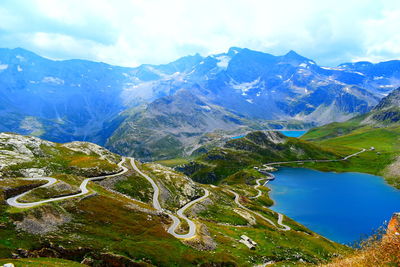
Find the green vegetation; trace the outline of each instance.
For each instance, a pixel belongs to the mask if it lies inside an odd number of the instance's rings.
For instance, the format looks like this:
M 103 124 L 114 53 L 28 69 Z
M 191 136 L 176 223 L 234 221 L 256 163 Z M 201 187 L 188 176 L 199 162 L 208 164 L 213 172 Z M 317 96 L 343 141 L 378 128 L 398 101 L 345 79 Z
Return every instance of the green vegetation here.
M 84 176 L 97 176 L 106 173 L 111 173 L 118 170 L 116 164 L 119 157 L 114 158 L 115 162 L 114 164 L 107 160 L 102 159 L 100 155 L 94 153 L 90 155 L 85 153 L 69 149 L 60 144 L 55 144 L 55 146 L 51 146 L 41 145 L 41 155 L 34 157 L 31 161 L 23 162 L 16 164 L 11 164 L 2 169 L 2 173 L 6 176 L 13 177 L 24 176 L 21 170 L 33 168 L 49 170 L 48 171 L 53 174 L 72 174 Z
M 367 149 L 374 147 L 374 151 L 368 151 L 348 160 L 349 161 L 343 162 L 315 163 L 304 163 L 304 167 L 312 168 L 327 171 L 350 171 L 368 173 L 376 175 L 384 176 L 388 182 L 395 187 L 400 188 L 400 175 L 395 170 L 397 167 L 396 160 L 400 153 L 400 126 L 395 126 L 380 128 L 366 126 L 358 127 L 339 136 L 327 138 L 333 134 L 326 135 L 327 132 L 334 132 L 341 127 L 346 128 L 347 124 L 344 124 L 328 125 L 312 131 L 301 138 L 308 140 L 316 140 L 313 142 L 327 149 L 333 149 L 338 153 L 344 155 L 356 152 L 363 148 Z
M 246 177 L 261 177 L 251 169 L 256 166 L 260 166 L 265 163 L 276 161 L 285 161 L 305 159 L 335 159 L 340 156 L 329 149 L 325 149 L 320 146 L 294 138 L 288 138 L 279 133 L 271 132 L 251 132 L 243 138 L 230 140 L 221 148 L 216 148 L 193 161 L 178 169 L 190 176 L 196 181 L 203 183 L 210 183 L 217 184 L 223 181 L 227 183 L 240 183 L 247 179 Z
M 238 171 L 232 172 L 226 167 L 223 172 L 229 173 L 218 187 L 195 183 L 187 177 L 163 165 L 151 163 L 138 164 L 139 168 L 154 179 L 160 189 L 159 199 L 163 208 L 175 211 L 190 201 L 204 195 L 204 189 L 210 190 L 210 197 L 192 206 L 184 213 L 198 225 L 197 237 L 189 240 L 176 239 L 166 231 L 171 222 L 168 216 L 156 212 L 150 205 L 153 191 L 148 181 L 130 168 L 127 174 L 88 184 L 91 193 L 84 196 L 23 209 L 12 208 L 6 205 L 4 199 L 32 188 L 32 182 L 16 179 L 0 179 L 0 257 L 8 259 L 15 253 L 26 254 L 29 259 L 21 259 L 21 264 L 35 257 L 50 256 L 78 262 L 89 262 L 97 266 L 107 265 L 110 261 L 119 264 L 126 262 L 152 266 L 186 266 L 208 264 L 227 266 L 253 266 L 270 260 L 292 264 L 301 260 L 310 263 L 325 262 L 335 255 L 346 253 L 349 248 L 323 238 L 288 218 L 284 218 L 284 222 L 296 231 L 281 231 L 251 211 L 257 212 L 273 221 L 277 222 L 277 214 L 268 208 L 272 202 L 267 196 L 268 188 L 261 186 L 262 196 L 254 199 L 258 192 L 254 188 L 256 179 L 264 178 L 262 174 L 254 169 L 252 164 L 260 164 L 269 157 L 282 158 L 299 152 L 304 157 L 316 155 L 335 156 L 327 151 L 317 152 L 317 146 L 291 138 L 287 139 L 280 135 L 267 137 L 259 132 L 249 135 L 238 142 L 229 141 L 228 147 L 222 148 L 220 154 L 213 152 L 204 165 L 210 168 L 217 166 L 212 159 L 213 155 L 224 155 L 225 151 L 232 152 L 233 164 L 239 165 L 242 155 L 249 155 L 244 161 L 250 164 L 234 167 Z M 87 147 L 83 144 L 82 151 L 61 145 L 41 147 L 41 153 L 32 159 L 36 166 L 45 166 L 45 159 L 54 172 L 52 176 L 60 180 L 58 187 L 37 188 L 25 197 L 27 201 L 47 198 L 75 190 L 89 169 L 94 173 L 107 173 L 114 164 L 98 154 L 87 153 Z M 243 233 L 258 243 L 256 250 L 250 250 L 238 241 Z M 240 194 L 240 202 L 250 210 L 242 209 L 235 203 L 233 194 L 228 189 Z M 32 165 L 17 162 L 14 175 Z M 36 259 L 42 265 L 61 262 L 56 259 Z M 110 155 L 109 159 L 116 161 L 118 157 Z M 181 231 L 188 226 L 182 222 Z M 225 162 L 220 157 L 216 162 Z
M 400 95 L 400 89 L 396 89 L 386 97 L 370 112 L 341 123 L 333 123 L 316 128 L 309 131 L 300 138 L 304 140 L 310 141 L 326 149 L 333 150 L 342 155 L 353 153 L 364 148 L 367 149 L 374 148 L 373 150 L 363 153 L 344 162 L 316 163 L 306 163 L 302 166 L 327 171 L 351 171 L 368 173 L 382 176 L 386 179 L 388 183 L 400 189 L 400 171 L 398 171 L 400 164 L 399 158 L 400 152 L 400 109 L 399 105 Z
M 75 186 L 71 186 L 70 184 L 62 182 L 58 182 L 53 185 L 48 187 L 38 188 L 33 189 L 33 190 L 24 196 L 19 199 L 20 202 L 33 202 L 45 199 L 52 198 L 60 196 L 72 194 L 79 193 L 80 191 L 79 187 Z
M 143 177 L 137 173 L 133 173 L 130 175 L 125 179 L 119 180 L 115 185 L 115 190 L 124 194 L 130 196 L 147 203 L 151 203 L 152 197 L 153 192 L 151 187 L 149 186 L 149 182 Z
M 75 267 L 79 267 L 88 266 L 77 262 L 62 259 L 54 258 L 26 258 L 24 259 L 0 259 L 0 265 L 3 265 L 7 263 L 13 263 L 15 267 L 23 267 L 27 266 L 38 267 L 47 266 L 51 267 L 58 266 Z
M 185 164 L 189 162 L 189 159 L 187 158 L 176 158 L 172 159 L 156 161 L 153 163 L 158 163 L 168 167 L 174 167 L 176 166 Z

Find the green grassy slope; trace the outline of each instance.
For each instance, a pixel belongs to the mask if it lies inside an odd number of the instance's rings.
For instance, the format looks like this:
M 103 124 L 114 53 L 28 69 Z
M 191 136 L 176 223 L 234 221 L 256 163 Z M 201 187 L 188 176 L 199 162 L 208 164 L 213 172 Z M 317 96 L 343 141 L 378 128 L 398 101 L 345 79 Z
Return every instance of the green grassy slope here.
M 125 175 L 117 179 L 111 189 L 127 194 L 129 198 L 109 190 L 97 183 L 90 183 L 89 188 L 95 194 L 25 209 L 18 209 L 7 206 L 4 201 L 10 189 L 28 185 L 33 182 L 14 179 L 0 179 L 0 258 L 7 258 L 3 262 L 8 262 L 13 253 L 25 253 L 30 257 L 59 257 L 76 262 L 76 266 L 83 260 L 96 266 L 107 266 L 111 262 L 117 263 L 126 262 L 140 266 L 187 266 L 209 264 L 220 266 L 251 266 L 271 260 L 278 262 L 287 261 L 293 264 L 301 260 L 311 263 L 325 262 L 335 255 L 347 253 L 349 249 L 311 232 L 303 226 L 285 217 L 284 222 L 297 231 L 282 232 L 260 218 L 240 209 L 233 200 L 234 196 L 225 189 L 232 189 L 240 194 L 243 205 L 262 214 L 273 221 L 277 221 L 277 215 L 265 206 L 272 204 L 266 195 L 256 200 L 248 197 L 258 193 L 254 189 L 254 172 L 250 171 L 227 180 L 231 185 L 216 187 L 190 182 L 181 174 L 157 164 L 138 164 L 139 168 L 152 177 L 161 188 L 160 201 L 163 206 L 174 211 L 188 201 L 203 194 L 202 186 L 211 192 L 210 198 L 190 208 L 185 214 L 194 220 L 199 228 L 198 237 L 184 241 L 175 238 L 165 231 L 171 222 L 167 216 L 155 213 L 149 203 L 149 195 L 152 191 L 150 184 L 131 170 Z M 33 260 L 29 258 L 16 261 L 17 266 L 27 264 L 63 266 L 64 261 L 56 259 L 42 258 Z M 250 250 L 238 241 L 243 233 L 258 243 L 256 250 Z M 73 184 L 77 182 L 78 176 L 64 175 L 63 182 Z M 268 189 L 262 188 L 263 192 L 267 193 Z
M 369 151 L 361 154 L 356 157 L 350 159 L 346 162 L 323 163 L 313 164 L 304 164 L 304 166 L 317 169 L 331 171 L 352 171 L 361 172 L 384 176 L 391 185 L 400 188 L 400 181 L 398 176 L 392 174 L 391 166 L 400 154 L 400 126 L 395 126 L 379 128 L 368 126 L 360 126 L 355 129 L 345 134 L 335 137 L 329 138 L 326 134 L 329 128 L 334 133 L 338 128 L 347 130 L 347 124 L 338 124 L 333 127 L 332 125 L 313 130 L 302 137 L 302 139 L 308 140 L 328 149 L 333 149 L 339 153 L 345 153 L 349 154 L 358 151 L 363 148 L 367 149 L 374 147 L 375 151 Z
M 323 170 L 342 171 L 353 171 L 369 173 L 384 176 L 389 183 L 395 187 L 400 188 L 400 172 L 398 171 L 400 164 L 400 88 L 391 92 L 387 97 L 383 98 L 377 106 L 370 112 L 341 123 L 333 123 L 312 129 L 302 136 L 301 139 L 312 142 L 324 148 L 334 150 L 340 153 L 351 153 L 363 148 L 367 149 L 373 147 L 376 149 L 363 153 L 351 159 L 347 162 L 341 162 L 314 164 L 305 164 L 304 166 Z
M 315 144 L 295 138 L 287 138 L 279 133 L 275 133 L 252 132 L 245 137 L 228 141 L 222 148 L 216 148 L 193 161 L 177 169 L 180 169 L 195 180 L 202 183 L 212 183 L 216 184 L 225 179 L 228 181 L 243 180 L 237 176 L 245 169 L 248 174 L 254 166 L 259 166 L 265 163 L 277 161 L 285 161 L 305 159 L 335 159 L 340 157 L 340 153 L 336 153 L 331 149 L 323 148 Z
M 81 264 L 77 262 L 62 259 L 54 258 L 28 258 L 26 259 L 0 259 L 0 265 L 3 265 L 7 263 L 13 263 L 15 267 L 23 267 L 27 266 L 38 267 L 52 267 L 56 266 L 77 267 L 83 267 L 88 265 Z

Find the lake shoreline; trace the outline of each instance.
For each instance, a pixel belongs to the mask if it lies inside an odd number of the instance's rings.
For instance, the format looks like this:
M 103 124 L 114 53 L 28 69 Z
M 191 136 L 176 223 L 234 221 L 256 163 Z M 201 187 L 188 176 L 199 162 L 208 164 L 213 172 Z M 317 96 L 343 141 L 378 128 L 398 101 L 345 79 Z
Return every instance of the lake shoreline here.
M 361 236 L 371 234 L 373 230 L 383 225 L 384 221 L 389 220 L 392 213 L 399 211 L 395 203 L 400 203 L 400 191 L 386 183 L 383 177 L 364 173 L 352 172 L 346 173 L 324 172 L 306 168 L 282 167 L 275 173 L 276 179 L 269 182 L 270 197 L 275 203 L 269 208 L 285 214 L 314 231 L 336 242 L 344 244 L 349 244 L 360 240 Z M 386 193 L 392 201 L 388 204 L 384 201 Z M 376 216 L 370 213 L 374 210 L 378 210 Z M 363 218 L 370 218 L 371 222 L 361 220 Z M 339 220 L 349 221 L 347 225 Z M 336 193 L 332 194 L 331 189 L 335 189 Z M 340 226 L 334 224 L 339 221 Z M 377 190 L 372 190 L 376 186 Z

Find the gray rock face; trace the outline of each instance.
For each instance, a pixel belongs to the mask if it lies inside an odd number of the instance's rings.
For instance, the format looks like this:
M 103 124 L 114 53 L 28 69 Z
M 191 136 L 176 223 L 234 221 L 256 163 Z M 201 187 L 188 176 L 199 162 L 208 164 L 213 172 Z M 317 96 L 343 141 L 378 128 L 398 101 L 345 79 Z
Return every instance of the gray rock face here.
M 147 160 L 169 158 L 190 155 L 190 153 L 200 146 L 202 136 L 206 133 L 212 132 L 218 130 L 230 131 L 248 127 L 256 124 L 230 112 L 223 108 L 211 104 L 196 96 L 187 90 L 179 90 L 175 96 L 162 98 L 152 103 L 144 110 L 136 110 L 130 114 L 109 139 L 106 145 L 113 151 L 123 154 L 138 157 Z
M 0 171 L 6 166 L 12 165 L 20 163 L 32 161 L 35 157 L 43 155 L 41 145 L 45 145 L 50 147 L 55 145 L 52 143 L 35 137 L 18 135 L 5 133 L 0 133 Z M 36 170 L 32 169 L 27 171 L 27 173 L 31 173 L 33 174 L 41 171 Z M 30 177 L 30 174 L 26 175 Z
M 67 213 L 59 209 L 47 205 L 34 210 L 36 212 L 31 212 L 23 217 L 22 221 L 15 222 L 17 229 L 25 231 L 34 234 L 43 234 L 57 230 L 59 226 L 70 221 L 72 217 Z
M 106 160 L 110 163 L 114 164 L 120 162 L 120 157 L 112 153 L 106 149 L 95 144 L 84 142 L 75 142 L 62 145 L 40 139 L 36 137 L 7 133 L 0 133 L 0 177 L 4 175 L 31 177 L 49 176 L 54 171 L 69 168 L 70 171 L 84 175 L 90 175 L 91 173 L 102 173 L 106 171 L 99 166 L 95 166 L 91 168 L 86 168 L 73 166 L 69 166 L 68 163 L 64 163 L 59 161 L 68 160 L 69 156 L 73 155 L 77 157 L 82 153 L 87 155 L 94 156 L 100 160 Z M 112 172 L 116 170 L 109 169 L 106 172 Z M 9 168 L 14 165 L 19 165 L 11 168 Z

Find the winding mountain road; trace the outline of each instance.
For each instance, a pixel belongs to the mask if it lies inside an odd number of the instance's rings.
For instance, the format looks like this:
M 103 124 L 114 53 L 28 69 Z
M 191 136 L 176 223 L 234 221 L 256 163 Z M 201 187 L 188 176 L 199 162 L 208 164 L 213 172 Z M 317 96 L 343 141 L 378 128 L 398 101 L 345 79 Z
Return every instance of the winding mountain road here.
M 160 190 L 154 180 L 145 174 L 137 167 L 133 158 L 129 158 L 133 169 L 146 179 L 151 185 L 154 191 L 152 204 L 155 209 L 166 214 L 173 220 L 173 224 L 169 228 L 167 232 L 177 238 L 184 239 L 193 238 L 196 234 L 196 224 L 185 215 L 184 212 L 193 205 L 207 198 L 210 194 L 208 190 L 204 188 L 205 194 L 201 197 L 189 202 L 177 211 L 178 217 L 173 214 L 169 211 L 163 209 L 160 204 L 159 199 Z M 122 170 L 121 172 L 109 175 L 88 178 L 84 179 L 80 185 L 80 192 L 78 193 L 66 196 L 51 198 L 44 200 L 26 203 L 20 202 L 18 200 L 32 191 L 32 189 L 13 197 L 7 199 L 6 202 L 11 206 L 19 208 L 30 208 L 41 204 L 78 197 L 89 193 L 87 186 L 90 181 L 101 180 L 121 175 L 127 172 L 129 170 L 123 165 L 126 158 L 123 158 L 118 165 Z M 34 181 L 47 181 L 47 183 L 36 188 L 41 188 L 48 187 L 58 182 L 57 179 L 50 177 L 38 177 L 34 178 L 18 178 L 18 179 Z M 185 234 L 177 234 L 176 231 L 181 222 L 179 217 L 187 222 L 189 226 L 189 231 Z
M 201 197 L 189 202 L 177 211 L 178 217 L 173 214 L 169 211 L 163 209 L 158 201 L 160 192 L 159 188 L 152 178 L 143 173 L 136 165 L 134 159 L 130 157 L 130 162 L 134 170 L 146 179 L 151 184 L 154 191 L 152 204 L 155 209 L 168 215 L 173 221 L 172 225 L 169 228 L 167 232 L 177 238 L 184 239 L 193 238 L 196 234 L 196 224 L 185 215 L 184 212 L 193 205 L 206 199 L 210 194 L 208 190 L 204 188 L 205 194 Z M 121 172 L 109 175 L 88 178 L 84 179 L 80 185 L 80 192 L 75 194 L 27 203 L 19 202 L 18 199 L 24 196 L 33 190 L 29 190 L 16 196 L 7 199 L 6 202 L 11 206 L 19 208 L 27 208 L 36 206 L 41 204 L 68 199 L 78 197 L 89 193 L 87 186 L 89 182 L 113 177 L 121 175 L 127 172 L 129 170 L 123 164 L 126 158 L 122 158 L 121 162 L 117 164 L 122 170 Z M 248 211 L 260 217 L 272 225 L 283 231 L 291 230 L 291 228 L 283 223 L 283 215 L 277 212 L 278 216 L 277 224 L 283 228 L 280 228 L 273 222 L 259 213 L 251 210 L 242 205 L 239 200 L 240 196 L 235 192 L 228 189 L 230 193 L 234 194 L 235 198 L 235 202 L 239 207 Z M 268 166 L 289 163 L 314 162 L 323 162 L 344 161 L 368 150 L 362 148 L 362 150 L 338 160 L 305 160 L 281 162 L 275 162 L 264 164 L 264 166 Z M 43 188 L 48 187 L 58 182 L 57 179 L 50 177 L 37 177 L 35 178 L 18 178 L 18 179 L 34 181 L 47 181 L 47 183 L 37 188 Z M 187 222 L 189 226 L 189 231 L 185 234 L 177 234 L 176 230 L 181 222 L 179 217 Z M 257 188 L 262 185 L 260 183 L 264 178 L 257 180 L 255 188 L 258 192 L 257 195 L 250 198 L 259 198 L 263 193 Z
M 239 206 L 239 207 L 245 210 L 258 216 L 280 230 L 285 231 L 291 230 L 292 229 L 288 226 L 282 223 L 283 217 L 283 215 L 279 213 L 277 213 L 278 215 L 278 219 L 277 224 L 281 226 L 283 228 L 280 228 L 271 220 L 267 218 L 261 214 L 255 211 L 249 209 L 242 205 L 239 200 L 240 198 L 239 194 L 238 194 L 232 190 L 228 189 L 226 190 L 235 196 L 234 202 Z
M 266 181 L 263 185 L 263 186 L 271 180 L 271 177 L 275 178 L 273 174 L 270 174 L 270 178 L 261 178 L 256 180 L 256 186 L 254 187 L 258 192 L 256 196 L 250 197 L 248 198 L 255 199 L 259 198 L 262 194 L 262 191 L 257 188 L 261 186 L 261 181 L 266 179 Z M 278 217 L 277 224 L 283 228 L 283 229 L 280 230 L 286 231 L 291 230 L 291 228 L 283 223 L 283 218 L 284 218 L 283 214 L 276 212 L 278 215 Z M 245 208 L 239 201 L 239 195 L 235 192 L 230 190 L 230 192 L 234 194 L 235 196 L 235 201 L 238 206 L 245 209 L 249 211 L 249 209 Z M 276 227 L 276 225 L 270 220 L 266 218 L 260 214 L 250 210 L 251 212 L 256 213 L 256 214 Z
M 294 163 L 298 163 L 315 162 L 329 162 L 344 161 L 348 160 L 350 158 L 360 154 L 367 151 L 368 150 L 363 148 L 361 151 L 357 152 L 340 159 L 328 160 L 329 159 L 322 160 L 324 159 L 317 160 L 313 159 L 307 160 L 287 161 L 283 162 L 274 162 L 263 164 L 263 166 L 268 166 L 284 164 Z
M 33 202 L 26 203 L 18 202 L 18 199 L 24 196 L 33 190 L 33 189 L 13 197 L 7 199 L 6 202 L 11 206 L 19 208 L 28 208 L 36 206 L 42 204 L 57 201 L 78 197 L 87 194 L 89 190 L 86 185 L 91 181 L 100 180 L 112 177 L 121 175 L 127 172 L 129 170 L 122 164 L 126 161 L 124 157 L 118 165 L 122 170 L 121 172 L 109 175 L 94 177 L 84 179 L 80 185 L 80 193 L 59 197 L 51 198 L 44 200 Z M 17 178 L 22 180 L 39 181 L 47 180 L 47 183 L 36 188 L 40 188 L 49 187 L 59 181 L 55 178 L 49 177 L 38 177 L 36 178 Z
M 131 158 L 131 164 L 134 170 L 142 176 L 152 185 L 154 193 L 153 194 L 153 199 L 152 203 L 154 208 L 159 211 L 167 214 L 173 221 L 172 225 L 168 228 L 167 232 L 177 238 L 182 239 L 186 239 L 193 238 L 196 234 L 196 224 L 185 215 L 184 216 L 184 212 L 191 206 L 197 203 L 202 201 L 208 197 L 210 193 L 207 189 L 203 188 L 205 192 L 204 196 L 201 197 L 189 202 L 177 211 L 177 215 L 188 223 L 189 227 L 188 233 L 184 234 L 177 234 L 176 231 L 177 228 L 181 222 L 179 218 L 170 212 L 162 208 L 159 202 L 159 194 L 160 190 L 154 180 L 144 173 L 137 167 L 133 158 Z
M 265 186 L 269 181 L 274 179 L 274 175 L 270 174 L 270 177 L 268 178 L 261 178 L 256 180 L 256 186 L 253 188 L 257 191 L 257 195 L 249 197 L 250 199 L 254 199 L 258 198 L 262 195 L 262 191 L 258 189 L 261 185 L 260 181 L 261 182 L 262 180 L 266 180 L 262 185 Z
M 254 199 L 258 198 L 262 195 L 262 191 L 257 188 L 262 185 L 261 184 L 260 182 L 265 179 L 267 178 L 260 178 L 262 179 L 257 179 L 256 182 L 256 186 L 253 188 L 258 192 L 257 195 L 249 197 L 249 198 Z

